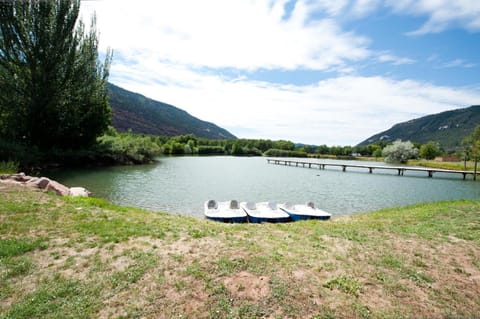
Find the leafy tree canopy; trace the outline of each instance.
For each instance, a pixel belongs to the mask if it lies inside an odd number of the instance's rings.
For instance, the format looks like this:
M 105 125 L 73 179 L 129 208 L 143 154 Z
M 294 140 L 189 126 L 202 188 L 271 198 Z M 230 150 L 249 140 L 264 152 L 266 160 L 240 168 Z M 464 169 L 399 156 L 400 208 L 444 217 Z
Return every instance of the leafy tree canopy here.
M 43 149 L 60 148 L 78 148 L 95 143 L 96 138 L 104 132 L 110 122 L 111 110 L 108 102 L 106 86 L 112 54 L 108 52 L 104 64 L 98 62 L 98 43 L 95 18 L 92 19 L 91 25 L 87 32 L 82 21 L 78 21 L 80 0 L 47 0 L 39 1 L 11 0 L 0 2 L 0 93 L 0 139 L 39 147 Z
M 419 156 L 428 160 L 432 160 L 439 154 L 440 148 L 438 143 L 436 142 L 432 142 L 432 141 L 425 144 L 421 145 L 419 151 Z
M 387 146 L 383 149 L 382 154 L 385 158 L 385 162 L 400 163 L 406 163 L 410 159 L 416 157 L 418 153 L 418 149 L 414 147 L 414 145 L 410 141 L 404 142 L 397 140 L 392 144 Z
M 478 159 L 480 156 L 480 125 L 477 125 L 473 130 L 471 134 L 465 138 L 462 142 L 466 147 L 466 153 L 470 153 L 468 155 L 472 156 L 474 160 L 474 180 L 476 180 L 476 175 L 478 168 Z

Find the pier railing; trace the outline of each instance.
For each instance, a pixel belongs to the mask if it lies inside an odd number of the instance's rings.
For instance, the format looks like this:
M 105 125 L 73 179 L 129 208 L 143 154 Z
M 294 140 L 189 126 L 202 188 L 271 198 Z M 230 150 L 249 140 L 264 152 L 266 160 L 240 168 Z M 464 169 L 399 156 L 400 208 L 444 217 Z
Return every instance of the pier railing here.
M 374 170 L 392 170 L 397 171 L 399 176 L 403 176 L 406 171 L 426 172 L 431 179 L 434 173 L 440 173 L 459 174 L 463 175 L 463 180 L 465 180 L 467 175 L 471 175 L 476 179 L 474 171 L 462 170 L 451 170 L 435 168 L 425 168 L 405 166 L 391 166 L 369 165 L 346 164 L 342 163 L 333 163 L 311 162 L 306 162 L 293 160 L 277 159 L 266 159 L 269 164 L 300 167 L 319 169 L 324 169 L 327 167 L 340 167 L 344 173 L 348 168 L 354 168 L 367 169 L 369 173 L 373 173 Z M 480 172 L 477 172 L 476 175 L 480 175 Z

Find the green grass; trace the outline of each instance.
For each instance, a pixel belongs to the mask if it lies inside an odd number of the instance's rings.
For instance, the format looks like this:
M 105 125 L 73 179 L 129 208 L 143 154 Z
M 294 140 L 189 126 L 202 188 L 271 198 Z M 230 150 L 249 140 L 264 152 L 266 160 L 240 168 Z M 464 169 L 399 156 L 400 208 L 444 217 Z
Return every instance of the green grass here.
M 19 169 L 19 165 L 17 162 L 11 161 L 0 161 L 0 174 L 13 174 L 17 173 Z
M 19 276 L 24 276 L 30 273 L 33 267 L 31 259 L 27 257 L 21 257 L 17 258 L 0 258 L 0 264 L 4 271 L 1 277 L 0 277 L 2 281 Z
M 45 281 L 33 292 L 26 295 L 10 308 L 5 315 L 5 319 L 16 318 L 23 318 L 27 319 L 34 318 L 84 318 L 92 316 L 99 306 L 98 291 L 91 290 L 92 288 L 85 285 L 78 281 L 68 280 L 58 275 L 53 278 Z
M 455 170 L 468 170 L 473 171 L 474 169 L 474 162 L 472 161 L 467 161 L 467 164 L 465 168 L 464 163 L 463 161 L 459 162 L 442 162 L 423 160 L 409 160 L 408 163 L 410 165 L 420 166 L 434 168 L 446 169 Z
M 473 293 L 479 289 L 478 282 L 470 279 L 480 275 L 480 201 L 460 201 L 422 204 L 339 218 L 327 222 L 307 221 L 287 224 L 243 225 L 222 224 L 184 216 L 156 213 L 128 207 L 119 207 L 98 199 L 69 199 L 38 192 L 0 191 L 0 318 L 91 318 L 102 317 L 129 318 L 158 316 L 192 318 L 320 318 L 473 317 L 480 312 L 480 297 Z
M 219 261 L 214 262 L 217 268 L 216 271 L 219 275 L 224 276 L 230 275 L 238 272 L 246 270 L 248 267 L 247 262 L 245 259 L 241 258 L 233 258 L 223 257 L 218 260 Z
M 45 239 L 43 238 L 36 239 L 26 238 L 7 238 L 5 239 L 0 239 L 0 258 L 7 257 L 12 257 L 22 255 L 35 249 L 45 249 L 46 247 Z
M 131 258 L 135 261 L 130 265 L 123 271 L 117 272 L 112 275 L 109 279 L 111 283 L 112 288 L 111 288 L 113 292 L 117 292 L 126 288 L 130 285 L 135 283 L 143 277 L 146 272 L 150 269 L 154 268 L 157 264 L 157 260 L 153 254 L 149 253 L 132 252 Z
M 324 287 L 331 289 L 336 288 L 347 294 L 357 296 L 360 292 L 362 288 L 362 286 L 359 281 L 354 278 L 354 277 L 347 275 L 343 275 L 335 277 L 324 284 Z

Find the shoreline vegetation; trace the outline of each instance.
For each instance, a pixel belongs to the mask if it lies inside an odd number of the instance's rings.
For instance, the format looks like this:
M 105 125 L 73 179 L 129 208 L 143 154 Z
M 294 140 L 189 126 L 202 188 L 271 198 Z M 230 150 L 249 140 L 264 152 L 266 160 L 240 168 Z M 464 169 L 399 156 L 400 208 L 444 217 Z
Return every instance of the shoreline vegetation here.
M 154 163 L 159 156 L 216 156 L 220 155 L 239 156 L 289 157 L 346 160 L 377 161 L 382 161 L 386 159 L 380 155 L 381 145 L 371 145 L 358 147 L 316 146 L 299 146 L 289 141 L 281 140 L 277 141 L 257 139 L 219 140 L 210 140 L 196 137 L 191 134 L 171 137 L 117 132 L 113 127 L 109 127 L 106 133 L 97 139 L 97 143 L 92 146 L 79 149 L 54 149 L 42 150 L 36 147 L 15 143 L 0 140 L 0 173 L 15 173 L 21 171 L 31 174 L 38 175 L 45 169 L 61 167 L 92 166 L 131 165 Z M 432 158 L 427 159 L 420 158 L 416 159 L 410 159 L 405 164 L 437 168 L 464 170 L 474 170 L 474 161 L 458 162 L 449 162 L 437 161 Z
M 337 218 L 325 222 L 311 221 L 282 224 L 222 224 L 190 217 L 117 206 L 99 199 L 59 197 L 48 193 L 0 186 L 0 317 L 11 318 L 108 318 L 113 317 L 198 318 L 403 318 L 475 317 L 480 311 L 480 201 L 453 201 L 423 204 Z

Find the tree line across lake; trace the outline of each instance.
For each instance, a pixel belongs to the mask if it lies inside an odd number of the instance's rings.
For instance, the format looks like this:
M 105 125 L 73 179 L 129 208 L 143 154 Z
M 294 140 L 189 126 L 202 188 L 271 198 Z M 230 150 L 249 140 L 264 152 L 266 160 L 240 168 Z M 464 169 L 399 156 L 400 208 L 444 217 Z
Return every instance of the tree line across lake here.
M 290 141 L 282 140 L 275 141 L 266 139 L 247 139 L 211 140 L 197 137 L 191 134 L 173 137 L 137 134 L 129 132 L 125 133 L 118 133 L 113 127 L 109 127 L 107 131 L 97 139 L 97 143 L 87 147 L 67 149 L 63 148 L 51 148 L 45 151 L 36 146 L 7 142 L 0 139 L 0 162 L 10 162 L 18 163 L 23 168 L 28 169 L 47 166 L 105 165 L 126 164 L 139 164 L 153 162 L 158 156 L 205 155 L 260 156 L 285 157 L 299 157 L 318 156 L 349 159 L 360 156 L 373 157 L 387 156 L 385 150 L 399 149 L 395 143 L 391 144 L 380 143 L 363 146 L 330 146 L 323 145 L 317 146 L 296 144 Z M 410 142 L 408 157 L 420 157 L 430 159 L 440 154 L 441 150 L 434 142 L 423 145 L 415 145 Z M 405 155 L 404 148 L 400 147 L 400 152 Z

